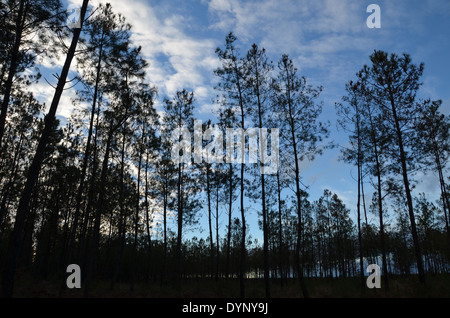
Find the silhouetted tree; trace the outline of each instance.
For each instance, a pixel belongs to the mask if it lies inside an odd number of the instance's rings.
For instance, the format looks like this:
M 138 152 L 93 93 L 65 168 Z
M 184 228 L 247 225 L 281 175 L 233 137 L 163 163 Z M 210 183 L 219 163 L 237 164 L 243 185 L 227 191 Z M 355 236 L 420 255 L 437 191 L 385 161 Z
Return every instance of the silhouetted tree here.
M 413 64 L 409 55 L 405 54 L 399 56 L 381 51 L 376 51 L 369 57 L 373 65 L 364 67 L 358 76 L 367 83 L 365 89 L 371 96 L 383 115 L 383 120 L 388 128 L 387 132 L 394 136 L 392 145 L 397 151 L 393 153 L 393 160 L 399 163 L 392 167 L 401 174 L 408 206 L 408 211 L 411 227 L 411 232 L 413 239 L 419 277 L 421 283 L 426 284 L 421 250 L 419 241 L 417 235 L 416 223 L 414 215 L 413 198 L 412 200 L 409 172 L 414 161 L 408 153 L 407 146 L 411 143 L 414 119 L 420 112 L 420 107 L 416 101 L 416 95 L 421 85 L 420 81 L 424 68 L 423 64 L 417 65 Z
M 17 258 L 22 245 L 22 233 L 25 220 L 30 207 L 30 202 L 34 187 L 40 171 L 45 152 L 46 147 L 56 119 L 55 115 L 61 98 L 80 35 L 81 27 L 74 30 L 71 45 L 67 54 L 65 63 L 61 72 L 52 102 L 48 113 L 45 119 L 45 126 L 35 154 L 27 174 L 27 178 L 17 210 L 14 228 L 10 238 L 7 256 L 8 260 L 2 278 L 2 295 L 5 297 L 12 297 L 13 293 Z M 88 0 L 84 0 L 81 10 L 80 16 L 81 26 L 83 24 L 88 4 Z

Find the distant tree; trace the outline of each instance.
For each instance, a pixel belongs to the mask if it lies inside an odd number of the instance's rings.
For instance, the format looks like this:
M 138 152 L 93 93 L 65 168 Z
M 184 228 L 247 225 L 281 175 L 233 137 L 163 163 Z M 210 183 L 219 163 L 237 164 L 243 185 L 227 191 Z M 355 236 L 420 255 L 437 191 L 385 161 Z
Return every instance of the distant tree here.
M 345 277 L 349 276 L 350 269 L 347 260 L 350 260 L 354 259 L 354 255 L 351 244 L 353 237 L 354 230 L 353 229 L 353 223 L 349 216 L 350 212 L 339 197 L 335 194 L 333 194 L 330 201 L 330 214 L 332 221 L 332 228 L 334 240 L 334 246 L 333 250 L 336 252 L 337 271 L 340 277 Z

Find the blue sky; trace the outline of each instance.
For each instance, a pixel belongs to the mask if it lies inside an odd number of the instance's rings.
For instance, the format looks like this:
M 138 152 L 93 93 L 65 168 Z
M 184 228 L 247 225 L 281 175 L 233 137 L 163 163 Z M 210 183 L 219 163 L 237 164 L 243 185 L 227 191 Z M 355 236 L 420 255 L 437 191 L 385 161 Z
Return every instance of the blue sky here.
M 306 76 L 310 84 L 323 86 L 324 90 L 320 99 L 323 103 L 323 119 L 330 120 L 332 131 L 331 138 L 343 145 L 348 141 L 346 135 L 336 129 L 335 102 L 339 102 L 344 92 L 345 83 L 354 78 L 356 72 L 369 62 L 369 55 L 377 48 L 396 54 L 409 53 L 415 63 L 425 62 L 421 96 L 444 100 L 442 113 L 450 114 L 450 54 L 450 0 L 365 0 L 361 1 L 347 0 L 194 0 L 190 1 L 174 0 L 137 0 L 133 1 L 109 0 L 115 12 L 122 13 L 133 26 L 133 38 L 136 45 L 141 45 L 144 55 L 150 63 L 147 73 L 149 81 L 158 88 L 161 102 L 165 96 L 172 96 L 177 90 L 185 88 L 194 91 L 197 103 L 196 119 L 214 118 L 215 105 L 211 101 L 215 95 L 213 70 L 219 65 L 214 50 L 223 45 L 226 34 L 232 31 L 238 36 L 242 53 L 246 52 L 253 42 L 265 48 L 275 65 L 283 53 L 289 54 L 302 75 Z M 314 162 L 302 164 L 304 182 L 310 186 L 311 201 L 317 199 L 326 187 L 338 194 L 355 214 L 356 184 L 352 177 L 355 173 L 354 168 L 339 161 L 339 149 L 328 151 Z M 366 12 L 367 6 L 373 3 L 381 7 L 381 29 L 368 29 L 366 19 L 371 14 Z M 439 188 L 436 176 L 422 177 L 414 193 L 425 192 L 434 195 Z M 74 92 L 66 91 L 57 114 L 63 117 L 69 116 L 73 106 L 69 101 Z M 53 92 L 44 81 L 34 87 L 35 94 L 49 101 Z M 250 212 L 249 222 L 252 229 L 256 230 L 256 212 Z M 56 61 L 55 70 L 60 69 L 61 61 Z M 82 0 L 69 0 L 75 4 L 81 4 Z M 366 185 L 367 192 L 372 192 L 370 185 Z M 95 0 L 90 3 L 106 2 Z

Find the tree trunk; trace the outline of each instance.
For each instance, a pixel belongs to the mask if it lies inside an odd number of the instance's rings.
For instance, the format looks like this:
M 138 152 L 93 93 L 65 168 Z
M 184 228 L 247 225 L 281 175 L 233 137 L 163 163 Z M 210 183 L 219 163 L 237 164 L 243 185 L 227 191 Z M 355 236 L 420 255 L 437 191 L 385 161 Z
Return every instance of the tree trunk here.
M 87 197 L 87 202 L 85 210 L 83 214 L 83 222 L 81 232 L 79 238 L 79 244 L 77 254 L 77 259 L 81 259 L 82 255 L 86 260 L 86 256 L 87 246 L 86 248 L 87 240 L 87 235 L 88 227 L 91 216 L 91 212 L 95 205 L 95 196 L 96 198 L 95 189 L 96 181 L 98 166 L 99 164 L 97 158 L 98 147 L 97 146 L 99 128 L 100 110 L 100 100 L 97 109 L 96 130 L 95 128 L 96 134 L 92 137 L 94 137 L 93 144 L 93 164 L 90 179 L 89 189 Z
M 149 154 L 147 150 L 146 154 L 145 173 L 145 204 L 146 222 L 146 226 L 148 245 L 148 259 L 149 257 L 148 271 L 147 278 L 151 277 L 150 276 L 151 263 L 152 255 L 152 245 L 150 220 L 149 209 L 148 193 L 149 191 L 148 174 L 149 158 Z
M 361 219 L 361 179 L 360 158 L 360 154 L 358 149 L 358 178 L 357 183 L 358 181 L 357 208 L 357 214 L 358 234 L 359 256 L 360 264 L 360 268 L 361 290 L 364 290 L 365 286 L 364 270 L 363 259 L 363 247 L 362 240 Z M 358 143 L 358 148 L 360 147 L 359 144 L 359 140 Z
M 108 133 L 108 137 L 102 167 L 100 182 L 101 189 L 99 191 L 99 197 L 97 203 L 95 214 L 92 243 L 89 248 L 88 255 L 86 273 L 86 281 L 84 293 L 85 298 L 89 296 L 91 285 L 93 279 L 99 247 L 100 237 L 100 227 L 103 204 L 105 193 L 106 180 L 108 172 L 109 159 L 112 140 L 114 131 L 113 127 L 111 127 Z M 113 125 L 111 121 L 111 126 Z
M 125 128 L 123 128 L 122 137 L 121 162 L 120 174 L 119 191 L 119 226 L 118 231 L 119 247 L 119 251 L 117 255 L 116 262 L 115 271 L 111 283 L 111 289 L 114 289 L 115 284 L 118 280 L 122 264 L 123 254 L 125 245 L 126 231 L 126 222 L 124 202 L 125 199 L 124 194 L 124 180 L 125 158 L 125 153 L 126 135 Z
M 163 240 L 164 238 L 163 264 L 161 278 L 161 286 L 163 282 L 164 282 L 166 274 L 167 251 L 167 215 L 168 195 L 168 179 L 167 175 L 164 181 L 163 198 Z
M 219 182 L 220 181 L 216 180 L 216 276 L 216 281 L 218 281 L 219 275 L 219 269 L 220 253 L 219 234 Z
M 280 175 L 280 171 L 277 171 L 277 185 L 278 205 L 278 209 L 279 241 L 279 265 L 280 279 L 281 287 L 283 287 L 283 281 L 284 283 L 283 276 L 283 253 L 282 224 L 282 215 L 281 198 L 281 194 Z
M 442 197 L 444 214 L 446 230 L 447 232 L 448 242 L 449 250 L 450 248 L 450 230 L 448 216 L 450 213 L 450 205 L 446 187 L 445 179 L 444 178 L 442 166 L 439 154 L 437 151 L 437 145 L 435 145 L 435 159 L 436 165 L 438 172 L 441 190 L 441 195 Z
M 231 162 L 229 165 L 229 202 L 228 221 L 228 225 L 227 238 L 226 249 L 227 253 L 226 258 L 226 262 L 225 277 L 228 278 L 229 276 L 229 270 L 231 251 L 231 235 L 232 217 L 233 185 L 233 166 Z
M 206 170 L 207 186 L 207 190 L 206 188 L 207 194 L 208 214 L 209 229 L 210 243 L 210 275 L 212 279 L 213 268 L 213 264 L 214 246 L 213 242 L 212 221 L 211 200 L 211 195 L 210 174 L 210 167 L 209 163 L 206 163 Z
M 176 251 L 175 268 L 176 280 L 178 281 L 182 278 L 181 266 L 181 262 L 182 240 L 183 214 L 183 206 L 182 202 L 183 198 L 182 187 L 182 164 L 179 162 L 178 169 L 177 195 L 178 204 L 178 211 L 177 228 L 178 226 L 177 241 Z
M 413 239 L 415 254 L 416 258 L 419 277 L 419 281 L 426 286 L 425 272 L 423 266 L 422 254 L 420 249 L 419 240 L 417 233 L 413 207 L 413 203 L 411 194 L 406 163 L 406 157 L 403 144 L 403 139 L 399 121 L 397 115 L 395 104 L 394 100 L 391 93 L 391 103 L 395 126 L 400 157 L 404 186 L 407 199 L 408 210 L 410 221 L 411 228 L 411 232 Z
M 139 148 L 138 170 L 137 175 L 137 192 L 135 212 L 134 242 L 133 247 L 133 260 L 135 260 L 130 268 L 131 268 L 130 278 L 131 278 L 130 290 L 133 292 L 134 288 L 135 275 L 137 271 L 137 264 L 136 260 L 138 241 L 138 227 L 139 221 L 140 199 L 140 190 L 141 174 L 142 156 L 142 152 Z M 141 144 L 143 144 L 144 140 L 145 132 L 145 128 L 143 127 L 142 131 Z M 137 146 L 141 149 L 140 145 Z
M 286 72 L 288 81 L 286 87 L 287 97 L 288 101 L 290 126 L 294 156 L 295 166 L 295 181 L 296 187 L 297 209 L 298 218 L 297 235 L 297 244 L 296 257 L 295 257 L 298 275 L 300 281 L 300 285 L 304 297 L 309 299 L 309 294 L 304 282 L 302 260 L 300 247 L 302 243 L 302 209 L 301 203 L 300 180 L 300 172 L 298 160 L 297 145 L 297 141 L 295 135 L 295 125 L 293 116 L 292 111 L 292 102 L 291 98 L 290 91 L 291 84 L 289 80 L 289 73 L 286 64 Z
M 245 166 L 244 162 L 241 163 L 240 188 L 240 206 L 242 226 L 241 251 L 240 252 L 239 276 L 240 288 L 240 294 L 241 298 L 245 298 L 245 283 L 246 261 L 246 224 L 244 206 L 244 172 Z M 238 75 L 239 73 L 235 65 L 235 72 L 237 80 L 237 86 L 239 97 L 239 103 L 241 114 L 241 128 L 244 133 L 245 127 L 244 104 L 243 97 L 240 82 L 241 79 Z M 242 160 L 245 160 L 245 149 L 243 154 L 242 152 Z
M 357 183 L 358 181 L 358 187 L 357 210 L 358 235 L 359 250 L 360 268 L 361 290 L 364 291 L 365 287 L 364 269 L 363 260 L 363 243 L 361 227 L 361 199 L 362 177 L 362 173 L 361 168 L 362 164 L 361 155 L 362 157 L 361 150 L 361 141 L 360 122 L 360 118 L 359 109 L 356 105 L 356 119 L 357 141 L 357 160 L 358 178 Z
M 385 289 L 389 291 L 389 273 L 387 265 L 385 236 L 383 216 L 382 188 L 381 181 L 381 167 L 379 157 L 378 144 L 374 133 L 375 131 L 373 120 L 371 114 L 370 116 L 372 143 L 373 143 L 375 159 L 376 166 L 377 184 L 377 194 L 379 214 L 380 228 L 380 239 L 382 254 L 382 262 L 384 273 L 384 279 Z

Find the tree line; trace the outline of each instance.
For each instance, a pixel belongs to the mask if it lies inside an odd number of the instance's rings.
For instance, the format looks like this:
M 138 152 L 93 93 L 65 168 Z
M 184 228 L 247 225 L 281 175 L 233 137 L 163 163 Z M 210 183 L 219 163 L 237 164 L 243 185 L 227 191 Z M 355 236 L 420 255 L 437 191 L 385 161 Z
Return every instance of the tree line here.
M 269 60 L 266 50 L 254 44 L 243 54 L 233 33 L 226 35 L 224 45 L 216 50 L 219 66 L 212 75 L 216 80 L 217 120 L 203 123 L 201 131 L 213 128 L 225 133 L 227 129 L 279 128 L 279 167 L 274 175 L 261 173 L 264 165 L 206 160 L 189 164 L 172 160 L 173 145 L 187 140 L 171 138 L 173 131 L 182 126 L 187 128 L 195 139 L 194 119 L 196 103 L 193 91 L 182 89 L 172 96 L 159 96 L 157 88 L 149 81 L 142 49 L 132 41 L 132 26 L 107 3 L 91 9 L 85 0 L 81 8 L 81 28 L 70 30 L 64 26 L 68 15 L 58 0 L 1 1 L 1 89 L 2 105 L 0 117 L 0 257 L 2 296 L 12 297 L 16 278 L 23 274 L 35 280 L 58 278 L 63 286 L 66 266 L 76 263 L 83 269 L 83 293 L 88 297 L 98 281 L 108 281 L 112 290 L 119 283 L 128 283 L 132 293 L 137 282 L 179 284 L 193 278 L 238 280 L 241 297 L 245 297 L 247 278 L 263 278 L 266 296 L 270 298 L 273 281 L 283 285 L 295 277 L 304 296 L 309 296 L 305 280 L 314 277 L 327 278 L 360 276 L 363 285 L 366 264 L 376 263 L 381 266 L 385 287 L 389 287 L 389 276 L 396 274 L 417 274 L 421 283 L 426 284 L 426 273 L 448 273 L 450 252 L 448 181 L 449 131 L 450 119 L 439 111 L 443 101 L 418 98 L 424 64 L 415 65 L 408 54 L 398 55 L 376 50 L 355 78 L 345 85 L 346 94 L 336 105 L 337 125 L 348 134 L 348 143 L 340 145 L 341 159 L 357 169 L 356 220 L 339 196 L 326 189 L 318 200 L 310 200 L 301 167 L 301 161 L 312 161 L 336 144 L 330 140 L 331 123 L 322 120 L 321 86 L 313 87 L 298 71 L 292 59 L 284 53 L 276 64 Z M 49 110 L 26 89 L 41 78 L 39 59 L 65 55 L 65 62 L 57 80 L 54 96 Z M 413 193 L 419 173 L 437 175 L 441 197 L 434 202 L 424 193 Z M 70 87 L 75 88 L 74 113 L 62 124 L 55 116 L 63 93 Z M 186 237 L 186 231 L 198 225 L 202 215 L 208 219 L 207 237 Z M 261 228 L 264 240 L 260 243 L 250 235 L 249 226 Z M 250 208 L 258 212 L 259 224 L 247 224 Z M 245 154 L 225 153 L 209 148 L 209 152 L 220 158 Z M 208 149 L 213 139 L 210 135 L 201 141 Z M 76 71 L 76 78 L 69 78 L 69 71 Z M 157 111 L 157 101 L 162 103 L 162 112 Z

